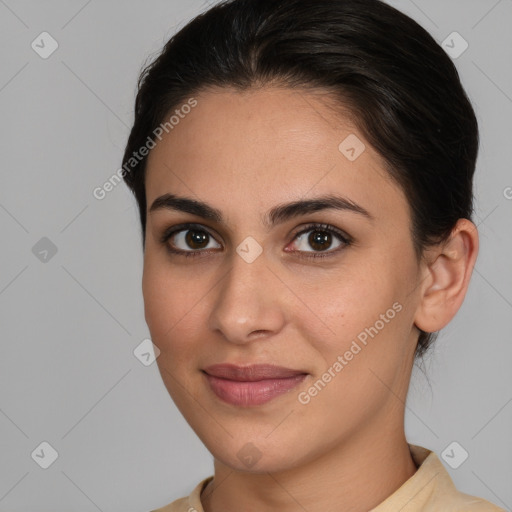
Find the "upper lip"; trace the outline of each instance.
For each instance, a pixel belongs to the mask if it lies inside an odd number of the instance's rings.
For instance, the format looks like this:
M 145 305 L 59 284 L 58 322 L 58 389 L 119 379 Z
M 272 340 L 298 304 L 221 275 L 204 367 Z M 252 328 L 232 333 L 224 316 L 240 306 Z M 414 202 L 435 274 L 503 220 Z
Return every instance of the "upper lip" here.
M 241 366 L 233 364 L 217 364 L 204 368 L 203 371 L 212 376 L 235 381 L 257 381 L 269 379 L 288 378 L 300 375 L 305 375 L 307 372 L 268 364 L 260 364 Z

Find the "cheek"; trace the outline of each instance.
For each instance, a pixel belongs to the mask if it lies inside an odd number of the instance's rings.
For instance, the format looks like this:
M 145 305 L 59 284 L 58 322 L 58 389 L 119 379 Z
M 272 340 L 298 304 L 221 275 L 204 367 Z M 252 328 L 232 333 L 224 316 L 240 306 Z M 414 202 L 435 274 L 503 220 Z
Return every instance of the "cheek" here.
M 371 328 L 376 322 L 380 334 L 389 329 L 397 317 L 396 306 L 393 310 L 393 304 L 399 300 L 401 295 L 391 276 L 377 270 L 360 266 L 359 270 L 354 266 L 349 269 L 325 277 L 317 281 L 314 288 L 304 289 L 297 294 L 304 298 L 304 303 L 314 314 L 300 314 L 297 308 L 294 314 L 296 322 L 302 318 L 303 328 L 311 334 L 311 338 L 318 344 L 317 348 L 320 352 L 347 350 L 352 340 L 361 334 L 360 338 L 364 339 L 365 329 Z M 295 306 L 304 310 L 304 305 Z M 384 315 L 383 321 L 380 315 Z
M 311 398 L 311 408 L 318 411 L 319 421 L 325 422 L 326 417 L 332 418 L 333 436 L 341 415 L 351 415 L 353 419 L 347 420 L 347 426 L 352 422 L 363 421 L 363 417 L 375 413 L 390 394 L 385 383 L 391 383 L 404 364 L 404 350 L 407 342 L 405 326 L 409 321 L 399 290 L 391 280 L 387 281 L 375 278 L 366 273 L 358 279 L 340 280 L 338 287 L 332 284 L 323 288 L 323 292 L 310 296 L 312 304 L 323 322 L 311 320 L 312 315 L 306 315 L 310 321 L 302 320 L 302 329 L 317 358 L 316 373 L 309 389 L 305 389 L 307 396 L 301 395 L 304 400 Z
M 411 347 L 407 333 L 410 329 L 411 317 L 404 301 L 407 289 L 406 268 L 401 266 L 401 277 L 383 262 L 371 266 L 361 265 L 359 270 L 347 270 L 322 281 L 308 294 L 308 303 L 322 321 L 309 314 L 303 317 L 302 330 L 318 358 L 316 368 L 315 382 L 323 377 L 330 382 L 320 394 L 313 407 L 331 407 L 331 414 L 336 418 L 343 409 L 356 414 L 363 402 L 367 404 L 368 414 L 376 409 L 389 395 L 389 390 L 383 383 L 392 382 L 397 372 L 401 372 Z M 323 389 L 321 382 L 317 388 Z M 313 396 L 317 390 L 311 389 Z M 295 314 L 296 320 L 301 315 Z
M 193 342 L 197 337 L 194 331 L 195 326 L 200 325 L 200 321 L 197 316 L 200 312 L 198 301 L 195 292 L 186 286 L 183 276 L 179 277 L 176 271 L 167 266 L 155 263 L 149 256 L 145 261 L 142 285 L 146 323 L 149 329 L 152 341 L 159 349 L 160 353 L 156 361 L 163 381 L 171 397 L 180 410 L 186 414 L 187 408 L 191 406 L 189 393 L 196 394 L 197 383 L 193 378 L 193 366 L 197 360 L 198 348 Z M 188 392 L 184 393 L 185 388 Z
M 177 270 L 156 262 L 154 258 L 149 256 L 145 258 L 142 285 L 144 304 L 145 318 L 152 337 L 153 343 L 158 346 L 161 351 L 161 355 L 165 357 L 167 353 L 172 350 L 177 355 L 190 345 L 189 340 L 191 335 L 190 328 L 198 322 L 197 316 L 199 299 L 193 288 L 194 283 L 179 275 Z M 196 280 L 196 287 L 200 287 Z

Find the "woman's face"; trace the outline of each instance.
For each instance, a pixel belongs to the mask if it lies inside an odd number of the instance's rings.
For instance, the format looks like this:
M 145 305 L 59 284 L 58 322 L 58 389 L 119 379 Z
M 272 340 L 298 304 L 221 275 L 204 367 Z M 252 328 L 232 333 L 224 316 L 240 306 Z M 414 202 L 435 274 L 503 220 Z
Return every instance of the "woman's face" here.
M 179 119 L 150 152 L 147 163 L 146 194 L 148 207 L 143 282 L 146 320 L 154 343 L 161 351 L 157 361 L 165 386 L 185 418 L 217 460 L 233 468 L 255 472 L 283 470 L 382 436 L 396 436 L 403 428 L 403 411 L 417 335 L 414 319 L 419 300 L 420 271 L 411 239 L 409 206 L 401 189 L 388 178 L 382 159 L 349 121 L 312 92 L 267 88 L 240 93 L 226 89 L 204 91 L 195 96 L 196 106 L 179 110 Z M 178 230 L 165 241 L 161 240 L 174 226 Z

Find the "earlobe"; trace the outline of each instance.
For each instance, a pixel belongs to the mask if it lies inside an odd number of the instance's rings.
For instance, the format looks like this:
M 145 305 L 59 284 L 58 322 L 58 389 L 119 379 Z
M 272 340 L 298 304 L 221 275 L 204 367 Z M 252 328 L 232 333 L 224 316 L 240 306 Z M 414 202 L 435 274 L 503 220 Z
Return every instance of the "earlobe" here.
M 459 219 L 448 241 L 428 250 L 430 254 L 430 262 L 425 264 L 426 277 L 421 292 L 420 300 L 415 317 L 415 325 L 420 329 L 426 332 L 435 332 L 446 326 L 452 319 L 459 309 L 465 297 L 478 252 L 478 234 L 476 226 L 470 221 L 466 219 Z

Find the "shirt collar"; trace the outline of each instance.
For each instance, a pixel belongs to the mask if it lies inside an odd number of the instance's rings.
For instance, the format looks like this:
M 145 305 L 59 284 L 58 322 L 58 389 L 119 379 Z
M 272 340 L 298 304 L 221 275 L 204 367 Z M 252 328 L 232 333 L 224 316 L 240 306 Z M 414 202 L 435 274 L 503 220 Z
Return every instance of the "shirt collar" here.
M 412 444 L 408 444 L 413 459 L 418 470 L 393 493 L 376 507 L 368 512 L 411 512 L 421 510 L 436 510 L 436 507 L 440 506 L 439 510 L 451 503 L 461 505 L 469 505 L 479 499 L 462 493 L 457 490 L 449 474 L 435 453 L 427 448 Z M 214 477 L 210 476 L 199 483 L 188 497 L 189 510 L 196 512 L 204 512 L 200 499 L 201 493 L 205 487 Z

